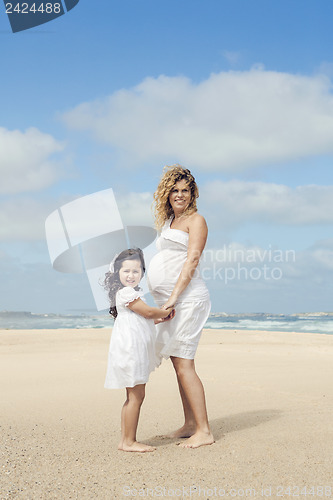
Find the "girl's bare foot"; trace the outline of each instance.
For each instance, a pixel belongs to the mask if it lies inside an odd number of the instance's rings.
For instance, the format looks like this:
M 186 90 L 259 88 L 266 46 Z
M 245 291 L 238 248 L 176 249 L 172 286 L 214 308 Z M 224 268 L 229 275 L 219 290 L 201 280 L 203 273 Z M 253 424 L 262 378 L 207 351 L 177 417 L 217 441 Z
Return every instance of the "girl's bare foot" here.
M 209 432 L 207 433 L 199 431 L 194 434 L 188 439 L 184 442 L 180 443 L 179 444 L 180 447 L 189 448 L 197 448 L 201 446 L 210 445 L 214 443 L 215 441 L 213 435 Z
M 177 430 L 167 435 L 169 436 L 166 437 L 173 438 L 188 438 L 195 434 L 196 429 L 196 425 L 194 424 L 186 424 Z
M 153 452 L 157 448 L 141 443 L 135 441 L 131 444 L 127 444 L 121 443 L 118 446 L 118 450 L 122 451 L 131 452 L 142 452 L 140 453 L 147 452 Z

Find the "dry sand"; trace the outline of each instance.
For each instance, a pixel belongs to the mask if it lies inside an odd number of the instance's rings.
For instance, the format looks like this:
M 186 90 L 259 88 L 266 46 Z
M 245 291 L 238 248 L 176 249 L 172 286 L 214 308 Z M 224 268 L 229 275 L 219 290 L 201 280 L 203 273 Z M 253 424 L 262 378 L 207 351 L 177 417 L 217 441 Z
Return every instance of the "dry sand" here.
M 203 333 L 196 360 L 197 369 L 205 386 L 210 422 L 216 441 L 214 445 L 193 450 L 179 448 L 172 439 L 160 437 L 182 424 L 182 415 L 175 377 L 170 362 L 166 362 L 151 376 L 138 430 L 138 439 L 158 447 L 154 453 L 138 454 L 117 451 L 120 426 L 119 417 L 124 398 L 124 390 L 109 391 L 103 388 L 110 331 L 97 330 L 4 331 L 0 332 L 1 435 L 0 499 L 14 498 L 35 499 L 73 499 L 170 498 L 291 498 L 333 498 L 332 470 L 333 422 L 333 335 L 209 330 Z

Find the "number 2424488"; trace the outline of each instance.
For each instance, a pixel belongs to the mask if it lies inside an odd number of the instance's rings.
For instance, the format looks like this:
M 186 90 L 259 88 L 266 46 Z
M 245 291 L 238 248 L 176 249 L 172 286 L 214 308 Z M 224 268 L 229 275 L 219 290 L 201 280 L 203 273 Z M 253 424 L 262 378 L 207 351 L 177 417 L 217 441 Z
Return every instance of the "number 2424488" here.
M 61 13 L 61 3 L 56 3 L 52 4 L 51 2 L 38 4 L 34 3 L 30 6 L 25 2 L 21 2 L 23 3 L 17 2 L 19 3 L 6 3 L 6 13 L 9 14 L 17 13 L 18 14 L 29 14 L 44 13 L 49 14 L 53 13 L 57 14 Z

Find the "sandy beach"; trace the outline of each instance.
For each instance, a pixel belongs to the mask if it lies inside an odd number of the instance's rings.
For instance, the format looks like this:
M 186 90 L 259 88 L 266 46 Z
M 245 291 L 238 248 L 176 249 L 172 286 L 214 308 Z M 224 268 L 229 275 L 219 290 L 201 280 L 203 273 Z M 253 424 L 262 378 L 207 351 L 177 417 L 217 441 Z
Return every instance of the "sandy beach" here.
M 120 410 L 124 400 L 124 390 L 107 390 L 103 387 L 106 367 L 110 330 L 44 330 L 0 331 L 1 439 L 1 498 L 48 499 L 119 499 L 127 497 L 194 498 L 210 499 L 226 497 L 287 498 L 333 498 L 332 464 L 333 460 L 333 335 L 268 332 L 207 330 L 203 333 L 196 359 L 197 370 L 205 386 L 210 423 L 216 440 L 214 445 L 193 450 L 178 447 L 175 440 L 162 436 L 182 425 L 181 407 L 174 373 L 170 362 L 165 362 L 152 375 L 148 384 L 138 431 L 138 439 L 157 447 L 156 452 L 141 454 L 117 451 L 120 426 Z

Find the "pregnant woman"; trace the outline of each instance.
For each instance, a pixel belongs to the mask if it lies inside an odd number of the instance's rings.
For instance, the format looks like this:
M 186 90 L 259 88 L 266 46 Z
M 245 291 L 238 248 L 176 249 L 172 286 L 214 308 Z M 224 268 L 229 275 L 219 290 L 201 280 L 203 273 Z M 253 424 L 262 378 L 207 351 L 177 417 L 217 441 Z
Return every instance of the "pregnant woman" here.
M 198 189 L 194 178 L 190 171 L 178 165 L 165 167 L 165 171 L 154 195 L 155 209 L 155 221 L 157 229 L 161 230 L 157 243 L 158 252 L 151 261 L 148 272 L 148 285 L 156 303 L 166 310 L 176 309 L 176 316 L 170 321 L 157 325 L 157 348 L 160 355 L 166 359 L 170 357 L 175 370 L 184 411 L 185 424 L 170 436 L 178 438 L 188 438 L 180 446 L 192 448 L 213 444 L 214 440 L 209 427 L 203 385 L 195 370 L 194 358 L 202 330 L 210 311 L 210 300 L 207 288 L 199 273 L 198 264 L 207 239 L 207 226 L 204 218 L 197 213 L 196 200 L 198 196 Z

